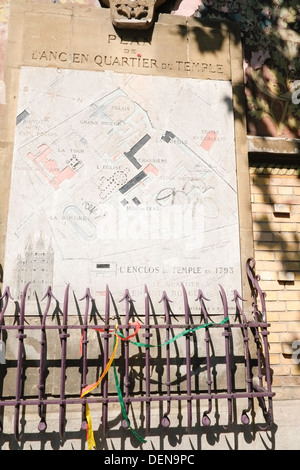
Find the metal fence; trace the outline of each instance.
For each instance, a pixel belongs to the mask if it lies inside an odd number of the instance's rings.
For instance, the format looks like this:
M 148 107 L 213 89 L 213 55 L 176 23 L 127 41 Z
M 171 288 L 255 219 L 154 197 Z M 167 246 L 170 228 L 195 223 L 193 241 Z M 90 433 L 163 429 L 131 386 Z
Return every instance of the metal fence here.
M 252 319 L 246 318 L 239 293 L 235 290 L 233 299 L 235 310 L 234 316 L 228 314 L 228 301 L 224 289 L 220 285 L 220 294 L 222 305 L 222 318 L 212 320 L 204 293 L 199 289 L 197 301 L 198 312 L 192 314 L 186 289 L 182 285 L 183 305 L 182 315 L 174 320 L 167 292 L 162 293 L 161 305 L 165 320 L 159 324 L 159 318 L 154 314 L 150 293 L 145 285 L 145 303 L 143 312 L 135 312 L 133 301 L 127 289 L 124 296 L 125 311 L 117 326 L 112 321 L 113 296 L 106 286 L 105 311 L 100 323 L 92 314 L 96 307 L 89 288 L 82 300 L 84 312 L 79 323 L 71 322 L 69 312 L 70 286 L 66 287 L 63 304 L 61 310 L 50 287 L 44 298 L 45 306 L 36 323 L 29 320 L 29 315 L 25 314 L 27 285 L 24 290 L 13 321 L 8 321 L 7 308 L 13 301 L 8 286 L 1 297 L 0 324 L 0 390 L 1 394 L 0 409 L 5 412 L 6 407 L 14 407 L 14 433 L 16 440 L 21 440 L 20 423 L 20 411 L 23 406 L 37 407 L 37 425 L 39 432 L 47 429 L 47 406 L 52 405 L 58 406 L 59 420 L 59 435 L 62 440 L 65 434 L 66 408 L 68 404 L 76 404 L 82 408 L 81 429 L 87 430 L 87 404 L 98 403 L 102 413 L 102 428 L 104 434 L 108 432 L 110 404 L 120 403 L 123 414 L 122 427 L 130 427 L 130 406 L 139 402 L 145 411 L 145 435 L 150 432 L 152 407 L 159 404 L 163 410 L 159 425 L 165 428 L 170 426 L 171 405 L 175 402 L 185 402 L 187 411 L 187 433 L 194 424 L 193 405 L 201 401 L 205 409 L 201 413 L 201 424 L 205 427 L 213 424 L 213 401 L 224 401 L 227 405 L 227 427 L 233 423 L 233 408 L 235 400 L 243 400 L 247 403 L 239 418 L 242 425 L 249 425 L 256 399 L 263 412 L 267 429 L 273 422 L 271 379 L 268 343 L 268 325 L 266 315 L 265 296 L 259 285 L 259 276 L 255 274 L 255 261 L 251 258 L 247 261 L 246 268 L 253 299 Z M 38 369 L 37 394 L 28 396 L 25 392 L 26 371 L 29 366 L 26 355 L 27 339 L 33 331 L 40 336 L 39 361 L 34 365 Z M 59 337 L 60 350 L 59 359 L 60 378 L 59 393 L 50 395 L 46 387 L 52 362 L 49 356 L 49 341 L 47 337 L 50 330 L 54 330 Z M 71 393 L 66 390 L 66 375 L 70 364 L 67 354 L 74 332 L 80 339 L 80 355 L 71 374 L 79 374 L 78 389 Z M 223 351 L 224 384 L 219 389 L 215 382 L 216 359 L 213 341 L 213 333 Z M 232 337 L 238 333 L 243 350 L 239 352 L 244 378 L 244 387 L 235 386 L 236 363 Z M 91 358 L 89 354 L 91 329 L 96 330 L 101 342 L 98 358 Z M 16 362 L 5 361 L 5 346 L 10 336 L 14 336 L 16 344 Z M 9 368 L 14 366 L 15 381 L 13 397 L 4 394 L 6 375 Z M 161 371 L 154 382 L 152 372 L 155 360 L 152 355 L 153 348 L 159 348 L 161 352 L 159 358 Z M 88 385 L 89 371 L 97 361 L 100 378 L 92 387 Z M 172 368 L 180 362 L 182 387 L 174 386 L 177 377 Z M 138 367 L 139 384 L 137 389 L 132 386 L 132 367 Z M 121 341 L 121 355 L 114 355 L 116 340 Z M 180 341 L 181 349 L 175 358 L 172 348 Z M 55 322 L 50 317 L 53 309 L 60 312 Z M 111 383 L 111 375 L 108 371 L 110 365 L 114 371 L 115 382 Z M 143 352 L 137 356 L 132 355 L 132 349 Z M 204 378 L 205 388 L 199 380 L 200 374 Z M 254 366 L 256 370 L 256 382 L 253 373 Z M 3 423 L 0 423 L 0 431 L 3 432 Z M 201 348 L 195 352 L 201 343 Z

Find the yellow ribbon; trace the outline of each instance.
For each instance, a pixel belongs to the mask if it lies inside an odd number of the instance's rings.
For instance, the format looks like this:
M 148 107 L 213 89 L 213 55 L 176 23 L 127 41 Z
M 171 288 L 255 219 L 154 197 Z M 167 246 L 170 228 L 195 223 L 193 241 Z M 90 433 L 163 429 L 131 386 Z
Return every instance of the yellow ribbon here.
M 112 355 L 99 379 L 93 385 L 88 385 L 82 389 L 81 398 L 83 398 L 86 394 L 90 393 L 93 389 L 97 388 L 100 383 L 103 379 L 107 373 L 112 363 L 117 350 L 118 342 L 119 338 L 117 334 L 115 334 L 115 343 Z M 96 447 L 92 425 L 92 421 L 90 411 L 87 403 L 86 405 L 86 409 L 87 431 L 87 436 L 88 450 L 91 450 Z M 118 327 L 116 324 L 116 331 Z
M 80 398 L 83 398 L 86 394 L 90 393 L 93 389 L 97 388 L 100 383 L 103 379 L 104 377 L 107 373 L 112 363 L 117 350 L 118 342 L 119 338 L 117 334 L 115 336 L 116 338 L 114 347 L 112 355 L 107 364 L 102 374 L 98 380 L 94 384 L 90 385 L 88 385 L 82 389 L 81 396 Z M 118 327 L 118 325 L 117 324 L 116 327 L 116 331 Z
M 87 436 L 88 450 L 93 450 L 91 449 L 96 448 L 96 444 L 94 439 L 94 435 L 92 427 L 92 421 L 90 412 L 88 404 L 86 404 L 86 411 L 87 429 Z

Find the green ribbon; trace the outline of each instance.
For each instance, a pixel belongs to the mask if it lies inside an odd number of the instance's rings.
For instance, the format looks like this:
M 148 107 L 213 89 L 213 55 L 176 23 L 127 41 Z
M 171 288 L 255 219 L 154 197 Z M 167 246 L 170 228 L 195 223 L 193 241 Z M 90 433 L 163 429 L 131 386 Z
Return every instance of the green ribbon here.
M 201 325 L 191 329 L 185 330 L 175 336 L 171 339 L 161 344 L 157 345 L 152 345 L 144 343 L 136 342 L 129 340 L 128 341 L 133 344 L 139 347 L 161 347 L 169 344 L 175 341 L 181 337 L 194 332 L 202 328 L 207 328 L 213 325 L 222 325 L 229 321 L 229 317 L 225 317 L 221 322 L 216 324 L 212 322 Z M 142 443 L 148 442 L 140 436 L 131 426 L 126 410 L 119 381 L 115 364 L 113 360 L 113 364 L 115 383 L 120 404 L 123 416 L 129 428 L 135 437 Z M 126 338 L 123 334 L 118 331 L 118 335 L 123 338 Z M 116 339 L 113 340 L 116 341 Z
M 194 332 L 202 328 L 207 328 L 213 325 L 222 325 L 229 321 L 229 317 L 227 316 L 219 323 L 210 322 L 210 323 L 203 324 L 194 328 L 185 330 L 171 338 L 171 339 L 161 344 L 157 345 L 153 345 L 145 343 L 137 342 L 129 340 L 128 341 L 134 345 L 140 347 L 160 347 L 165 346 L 173 342 L 174 342 L 181 337 Z M 118 331 L 118 335 L 124 339 L 125 337 L 123 334 Z
M 131 427 L 129 419 L 126 410 L 119 381 L 115 364 L 115 361 L 113 361 L 113 366 L 115 382 L 116 387 L 119 400 L 123 416 L 129 428 L 133 434 L 140 442 L 144 443 L 148 442 L 145 440 Z M 115 347 L 116 337 L 114 337 L 114 345 Z
M 113 363 L 114 375 L 116 387 L 120 404 L 123 416 L 129 428 L 133 434 L 140 442 L 144 443 L 148 442 L 144 439 L 131 427 L 130 422 L 128 417 L 123 399 L 122 393 L 119 382 L 115 365 L 114 361 Z

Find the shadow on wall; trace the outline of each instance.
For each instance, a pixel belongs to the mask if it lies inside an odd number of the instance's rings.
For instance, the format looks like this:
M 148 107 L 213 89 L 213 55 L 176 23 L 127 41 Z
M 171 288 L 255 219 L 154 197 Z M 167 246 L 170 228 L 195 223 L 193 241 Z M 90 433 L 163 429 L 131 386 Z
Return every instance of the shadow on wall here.
M 210 20 L 227 21 L 232 22 L 240 27 L 244 56 L 245 99 L 247 106 L 247 123 L 249 135 L 272 136 L 278 136 L 296 138 L 300 138 L 300 12 L 298 0 L 287 2 L 270 0 L 265 2 L 251 0 L 247 2 L 240 0 L 199 0 L 197 9 L 193 15 L 202 21 Z M 183 5 L 196 4 L 190 0 L 177 1 L 175 13 L 185 9 Z M 205 47 L 210 44 L 208 36 Z M 203 51 L 201 43 L 199 45 L 200 51 Z
M 279 270 L 284 274 L 277 278 L 272 278 L 276 283 L 276 289 L 278 293 L 285 292 L 296 295 L 295 282 L 300 271 L 300 237 L 297 222 L 299 221 L 300 193 L 293 190 L 300 187 L 299 157 L 300 149 L 300 143 L 298 143 L 298 155 L 290 156 L 274 155 L 269 156 L 265 154 L 250 154 L 250 166 L 255 172 L 252 182 L 255 193 L 259 195 L 261 203 L 267 206 L 265 213 L 255 211 L 255 202 L 253 206 L 254 228 L 256 234 L 255 249 L 257 253 L 262 251 L 276 257 L 270 263 L 270 272 L 272 268 L 274 277 Z M 300 339 L 300 325 L 298 332 L 287 332 L 283 334 L 283 339 L 286 334 L 287 340 L 282 339 L 282 356 L 289 360 L 294 357 L 292 361 L 293 366 L 300 369 L 299 351 Z M 297 307 L 291 307 L 291 316 L 289 321 L 299 322 L 299 301 Z M 287 307 L 286 312 L 280 312 L 280 320 L 284 321 L 289 309 Z M 280 268 L 273 269 L 271 264 L 280 262 Z M 279 205 L 283 205 L 283 213 L 278 207 L 278 213 L 274 209 Z M 290 173 L 293 177 L 288 184 L 286 179 Z M 280 178 L 285 178 L 280 186 Z M 277 187 L 282 190 L 277 194 Z M 298 301 L 291 301 L 294 306 Z M 289 298 L 286 297 L 288 307 Z M 277 178 L 277 184 L 273 181 Z M 272 178 L 273 182 L 268 181 Z

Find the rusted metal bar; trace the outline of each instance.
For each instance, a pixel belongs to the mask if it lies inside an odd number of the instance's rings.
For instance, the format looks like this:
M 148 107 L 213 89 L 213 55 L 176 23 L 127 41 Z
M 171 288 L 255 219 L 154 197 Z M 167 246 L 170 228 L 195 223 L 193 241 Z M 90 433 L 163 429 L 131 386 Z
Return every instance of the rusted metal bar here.
M 191 394 L 191 363 L 190 340 L 190 334 L 185 335 L 186 341 L 186 379 L 187 395 L 190 396 Z M 183 284 L 182 285 L 184 304 L 184 309 L 186 328 L 190 330 L 190 310 L 187 293 L 185 288 Z M 192 404 L 191 399 L 188 399 L 187 404 L 187 429 L 190 430 L 192 423 Z
M 130 366 L 129 361 L 129 349 L 130 343 L 127 341 L 125 341 L 124 348 L 125 348 L 124 359 L 125 372 L 124 373 L 124 385 L 125 391 L 124 398 L 124 402 L 127 415 L 128 415 L 129 405 L 129 389 L 130 385 L 129 374 L 129 370 Z M 133 302 L 133 300 L 127 288 L 123 297 L 120 301 L 121 302 L 125 300 L 125 324 L 126 322 L 125 331 L 126 338 L 129 334 L 129 326 L 130 314 Z M 129 426 L 125 418 L 122 422 L 122 425 L 125 429 Z
M 9 287 L 6 287 L 3 294 L 0 298 L 1 311 L 0 314 L 0 326 L 3 326 L 4 320 L 4 315 L 5 313 L 10 299 L 13 300 L 12 296 L 11 296 Z M 1 357 L 0 366 L 6 363 L 6 347 L 5 342 L 3 337 L 2 328 L 0 330 L 1 353 Z M 3 431 L 3 423 L 1 419 L 0 421 L 0 433 L 4 432 Z
M 112 335 L 110 333 L 109 323 L 110 311 L 110 291 L 108 285 L 106 285 L 105 298 L 105 318 L 104 333 L 101 335 L 104 339 L 103 365 L 103 371 L 108 361 L 109 353 L 109 339 Z M 102 394 L 103 398 L 102 411 L 102 423 L 103 433 L 105 436 L 107 432 L 108 418 L 108 376 L 106 375 L 102 382 Z
M 258 321 L 248 321 L 247 324 L 249 328 L 256 328 L 269 327 L 271 323 L 267 323 Z M 0 325 L 0 330 L 7 330 L 7 331 L 20 329 L 20 325 Z M 48 325 L 46 324 L 43 328 L 46 330 L 61 330 L 62 325 Z M 76 325 L 68 324 L 67 326 L 68 330 L 82 330 L 85 328 L 84 325 Z M 150 324 L 149 327 L 151 329 L 160 329 L 165 330 L 166 327 L 165 324 Z M 22 325 L 27 330 L 41 330 L 41 326 L 35 325 Z M 176 324 L 172 326 L 177 329 L 186 329 L 186 323 Z M 235 328 L 240 329 L 242 323 L 236 323 L 238 324 L 231 323 L 231 328 Z M 213 328 L 223 329 L 223 324 L 215 323 Z M 121 330 L 126 328 L 126 324 L 121 324 L 117 326 Z M 96 325 L 87 325 L 87 330 L 96 328 Z M 110 330 L 115 328 L 115 324 L 108 324 Z M 141 324 L 140 328 L 144 329 L 146 325 Z
M 10 288 L 7 286 L 4 291 L 3 295 L 0 298 L 1 305 L 4 298 L 4 304 L 1 310 L 0 317 L 0 324 L 2 327 L 4 320 L 4 315 L 5 313 L 10 299 L 13 300 L 13 296 L 12 298 L 10 291 Z
M 60 386 L 60 396 L 59 419 L 59 434 L 61 439 L 64 440 L 65 428 L 65 417 L 66 405 L 65 398 L 66 376 L 66 369 L 67 347 L 67 338 L 70 336 L 67 332 L 68 328 L 67 324 L 68 314 L 69 296 L 69 292 L 70 286 L 68 284 L 65 290 L 63 309 L 63 323 L 61 332 L 59 336 L 61 340 L 61 363 Z
M 251 360 L 249 346 L 249 339 L 248 330 L 247 319 L 241 306 L 238 300 L 243 300 L 236 290 L 234 290 L 234 300 L 236 304 L 237 314 L 240 315 L 243 321 L 243 325 L 241 326 L 242 330 L 243 337 L 245 350 L 246 382 L 247 391 L 249 395 L 248 396 L 248 407 L 242 411 L 241 420 L 242 424 L 249 424 L 250 420 L 248 414 L 253 408 L 253 400 L 250 396 L 253 390 L 251 372 Z
M 171 324 L 170 317 L 170 308 L 169 304 L 170 300 L 167 295 L 166 291 L 164 291 L 160 302 L 163 302 L 166 326 L 166 337 L 165 342 L 168 342 L 170 339 L 170 328 Z M 170 378 L 170 344 L 166 344 L 166 384 L 167 396 L 170 396 L 171 385 Z M 161 422 L 162 426 L 166 428 L 170 426 L 170 421 L 169 416 L 171 409 L 171 401 L 167 399 L 167 409 L 163 416 Z
M 47 299 L 45 310 L 42 319 L 41 329 L 40 352 L 40 366 L 39 373 L 38 394 L 38 398 L 41 403 L 45 390 L 45 374 L 46 352 L 46 343 L 47 345 L 46 336 L 46 332 L 45 327 L 46 323 L 47 315 L 50 309 L 51 301 L 54 298 L 50 285 L 45 295 L 42 300 Z M 39 431 L 45 431 L 47 427 L 46 420 L 45 416 L 46 414 L 45 406 L 40 403 L 38 406 L 38 412 L 40 419 L 38 427 Z
M 13 300 L 12 296 L 11 296 L 9 287 L 6 287 L 3 294 L 0 298 L 0 304 L 2 307 L 0 314 L 0 336 L 1 348 L 2 348 L 1 352 L 1 356 L 2 362 L 0 360 L 0 364 L 6 363 L 5 362 L 5 345 L 3 336 L 2 331 L 6 330 L 5 329 L 4 320 L 4 315 L 6 311 L 9 301 L 9 300 Z M 0 424 L 0 433 L 1 431 L 1 422 Z M 4 299 L 4 304 L 3 302 Z
M 225 338 L 225 353 L 226 367 L 227 389 L 228 397 L 227 401 L 228 405 L 228 421 L 227 425 L 228 427 L 232 424 L 233 412 L 233 405 L 231 396 L 232 392 L 232 384 L 231 365 L 230 342 L 232 333 L 228 322 L 224 324 L 224 330 L 223 335 Z M 227 298 L 223 286 L 219 285 L 221 293 L 222 304 L 223 304 L 224 319 L 228 317 L 228 307 Z
M 255 273 L 255 267 L 256 263 L 254 258 L 248 258 L 246 265 L 246 270 L 251 289 L 253 300 L 253 311 L 255 320 L 265 322 L 267 321 L 266 316 L 266 305 L 265 301 L 266 293 L 262 291 L 262 290 L 259 284 L 260 279 L 260 275 Z M 259 310 L 259 305 L 258 300 L 260 300 L 261 307 Z
M 210 399 L 217 400 L 224 400 L 230 397 L 232 400 L 237 399 L 243 399 L 248 396 L 242 391 L 240 392 L 232 392 L 231 394 L 218 392 L 210 394 L 206 393 L 192 393 L 190 397 L 193 400 L 206 400 Z M 62 402 L 60 398 L 43 399 L 42 401 L 36 399 L 25 398 L 18 401 L 20 406 L 37 406 L 39 403 L 47 405 L 58 405 Z M 180 395 L 172 394 L 170 395 L 153 395 L 151 398 L 151 402 L 182 401 L 187 401 L 189 397 L 185 394 Z M 69 397 L 65 399 L 65 404 L 75 404 L 80 405 L 84 403 L 103 403 L 103 396 L 92 396 L 85 399 L 73 397 Z M 269 398 L 273 398 L 275 394 L 274 392 L 267 392 L 265 389 L 260 391 L 255 391 L 249 395 L 254 399 Z M 128 399 L 130 403 L 144 402 L 148 401 L 146 396 L 132 396 Z M 15 406 L 17 401 L 8 399 L 6 400 L 0 400 L 0 406 Z M 118 403 L 119 401 L 117 396 L 112 395 L 109 399 L 109 403 Z
M 82 332 L 82 338 L 81 342 L 82 350 L 82 367 L 81 386 L 81 390 L 87 386 L 87 346 L 88 342 L 87 336 L 88 316 L 90 309 L 90 302 L 93 298 L 89 288 L 87 288 L 84 296 L 80 300 L 85 300 L 86 306 L 85 304 L 84 323 L 84 328 Z M 82 408 L 82 422 L 81 426 L 83 430 L 86 430 L 87 423 L 86 418 L 86 410 L 85 403 L 83 403 Z
M 16 336 L 18 339 L 18 357 L 17 361 L 16 382 L 16 399 L 14 417 L 14 434 L 17 441 L 21 440 L 21 435 L 19 429 L 19 422 L 20 404 L 21 392 L 23 384 L 23 369 L 24 347 L 24 339 L 28 336 L 24 332 L 25 307 L 26 301 L 26 297 L 28 289 L 30 282 L 25 287 L 22 294 L 20 309 L 18 334 Z
M 212 391 L 211 365 L 210 358 L 211 353 L 210 348 L 211 339 L 210 337 L 209 328 L 205 326 L 205 338 L 206 358 L 206 362 L 207 378 L 206 382 L 209 395 L 211 395 Z M 209 322 L 207 310 L 205 305 L 204 300 L 208 301 L 209 299 L 206 298 L 201 290 L 199 288 L 197 300 L 199 300 L 200 304 L 201 312 L 201 317 L 203 317 L 204 323 L 207 324 Z M 208 409 L 203 413 L 202 420 L 202 425 L 208 426 L 211 424 L 211 420 L 209 416 L 212 410 L 212 400 L 210 397 L 208 400 Z
M 267 384 L 267 391 L 270 392 L 271 390 L 271 372 L 268 345 L 267 336 L 269 333 L 265 327 L 263 327 L 261 331 L 261 333 L 263 340 L 264 350 L 265 376 Z M 265 415 L 268 427 L 269 426 L 273 423 L 273 405 L 272 401 L 269 396 L 268 399 L 268 408 L 264 407 Z
M 150 347 L 147 347 L 145 353 L 145 381 L 146 379 L 145 390 L 147 399 L 146 404 L 146 435 L 149 434 L 150 429 L 151 417 L 150 411 L 151 407 L 151 401 L 150 392 L 151 394 L 150 385 Z M 150 323 L 150 301 L 149 292 L 147 286 L 145 286 L 145 332 L 143 335 L 146 341 L 146 345 L 150 345 L 150 338 L 152 335 L 150 332 L 149 321 Z

